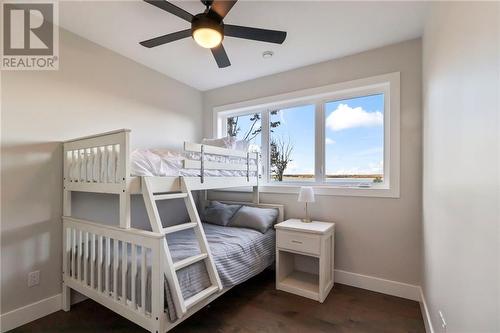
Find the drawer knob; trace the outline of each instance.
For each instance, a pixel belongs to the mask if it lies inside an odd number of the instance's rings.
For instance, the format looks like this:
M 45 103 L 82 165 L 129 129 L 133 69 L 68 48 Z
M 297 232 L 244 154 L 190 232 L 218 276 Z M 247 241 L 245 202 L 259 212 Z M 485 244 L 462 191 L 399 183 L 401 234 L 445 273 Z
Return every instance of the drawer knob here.
M 292 243 L 301 244 L 303 244 L 303 242 L 295 240 L 291 240 Z

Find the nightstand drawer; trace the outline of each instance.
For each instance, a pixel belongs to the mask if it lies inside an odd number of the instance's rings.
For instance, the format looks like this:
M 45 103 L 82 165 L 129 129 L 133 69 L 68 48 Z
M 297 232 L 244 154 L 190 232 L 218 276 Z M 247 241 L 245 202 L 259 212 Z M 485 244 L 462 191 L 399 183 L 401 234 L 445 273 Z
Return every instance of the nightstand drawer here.
M 277 246 L 280 248 L 288 249 L 305 253 L 320 255 L 320 237 L 315 235 L 307 235 L 302 233 L 283 231 L 279 230 L 277 233 Z

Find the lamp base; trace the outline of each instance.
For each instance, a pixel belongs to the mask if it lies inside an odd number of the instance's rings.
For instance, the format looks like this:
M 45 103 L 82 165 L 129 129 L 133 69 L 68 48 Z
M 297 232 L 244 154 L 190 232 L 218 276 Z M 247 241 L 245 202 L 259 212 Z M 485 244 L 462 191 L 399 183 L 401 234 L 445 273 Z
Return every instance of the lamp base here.
M 308 209 L 308 202 L 305 202 L 305 213 L 306 213 L 305 215 L 306 217 L 300 220 L 304 223 L 311 223 L 310 215 Z

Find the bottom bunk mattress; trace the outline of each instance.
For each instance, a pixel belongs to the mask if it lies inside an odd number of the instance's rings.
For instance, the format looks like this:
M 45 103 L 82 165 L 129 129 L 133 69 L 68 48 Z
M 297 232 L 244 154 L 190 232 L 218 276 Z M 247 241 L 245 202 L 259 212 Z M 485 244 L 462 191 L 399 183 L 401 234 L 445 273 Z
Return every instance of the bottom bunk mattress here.
M 245 228 L 227 227 L 203 223 L 206 236 L 223 287 L 228 288 L 241 283 L 261 272 L 273 263 L 275 258 L 275 231 L 271 228 L 265 233 Z M 178 279 L 184 299 L 186 299 L 211 285 L 204 261 L 200 261 L 177 271 Z M 175 262 L 200 253 L 198 242 L 193 229 L 188 229 L 167 235 L 167 241 L 173 261 Z M 116 297 L 122 298 L 122 260 L 119 255 L 123 251 L 122 242 L 117 242 L 116 273 L 112 274 L 115 266 L 115 258 L 114 251 L 110 252 L 109 261 L 103 253 L 103 263 L 109 263 L 109 274 L 107 280 L 104 267 L 103 266 L 101 278 L 103 282 L 103 289 L 108 290 L 110 295 L 115 295 L 115 286 L 114 279 L 116 275 Z M 141 275 L 139 271 L 132 277 L 132 258 L 130 244 L 126 250 L 127 254 L 126 277 L 126 300 L 131 300 L 132 290 L 131 283 L 133 277 L 137 286 L 141 286 Z M 145 311 L 151 312 L 152 293 L 151 286 L 151 263 L 150 252 L 146 251 L 146 276 Z M 176 312 L 169 286 L 165 278 L 165 310 L 171 322 L 175 321 L 179 316 Z M 78 278 L 83 281 L 90 281 L 90 269 L 83 270 L 83 261 L 76 259 L 75 266 L 69 264 L 78 271 Z M 142 306 L 141 288 L 137 287 L 135 291 L 135 296 L 138 306 Z M 137 268 L 142 253 L 138 248 L 137 257 Z M 97 243 L 89 242 L 89 248 L 97 247 Z M 92 265 L 90 255 L 86 260 L 88 266 Z M 97 281 L 97 268 L 94 268 L 94 280 Z M 110 248 L 114 249 L 115 243 L 110 239 Z M 75 249 L 77 259 L 79 250 L 78 245 Z M 85 271 L 87 275 L 85 279 L 81 274 Z M 73 260 L 73 255 L 69 255 L 69 260 Z M 93 265 L 98 265 L 96 260 Z
M 264 234 L 255 230 L 243 228 L 227 227 L 203 223 L 205 232 L 223 288 L 228 288 L 243 282 L 262 271 L 273 263 L 275 258 L 275 231 L 271 228 Z M 204 262 L 199 262 L 178 271 L 178 277 L 183 296 L 186 299 L 211 285 Z M 193 229 L 169 234 L 167 240 L 174 262 L 200 253 L 198 244 Z M 169 294 L 170 288 L 165 288 L 167 293 L 166 298 L 170 320 L 175 320 L 177 316 L 172 300 Z

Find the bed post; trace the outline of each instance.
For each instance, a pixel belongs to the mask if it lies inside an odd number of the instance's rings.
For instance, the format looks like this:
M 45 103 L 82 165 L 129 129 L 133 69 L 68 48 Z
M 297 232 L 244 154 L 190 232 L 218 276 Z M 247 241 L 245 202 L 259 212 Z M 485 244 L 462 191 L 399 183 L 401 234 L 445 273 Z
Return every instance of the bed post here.
M 121 161 L 119 168 L 119 174 L 121 178 L 120 180 L 123 185 L 122 193 L 119 194 L 119 199 L 120 219 L 119 223 L 121 228 L 127 229 L 131 227 L 130 208 L 130 186 L 129 182 L 130 172 L 130 156 L 129 135 L 129 131 L 123 131 L 123 136 L 120 141 L 119 161 Z
M 120 227 L 122 228 L 127 229 L 131 227 L 130 214 L 130 193 L 127 188 L 123 193 L 119 195 L 120 216 Z
M 164 310 L 164 280 L 165 264 L 167 260 L 164 247 L 166 246 L 164 238 L 160 238 L 156 243 L 152 253 L 151 284 L 151 318 L 154 322 L 153 326 L 152 333 L 161 333 L 165 332 L 166 314 Z
M 256 173 L 257 181 L 257 185 L 252 187 L 252 201 L 254 204 L 258 204 L 260 203 L 259 190 L 259 183 L 260 163 L 260 153 L 257 153 L 256 156 L 256 165 L 257 169 Z M 247 157 L 247 171 L 249 167 L 248 165 L 249 161 Z M 247 178 L 248 176 L 248 170 L 247 172 Z
M 69 251 L 68 250 L 67 235 L 67 231 L 63 224 L 63 259 L 62 282 L 62 297 L 61 304 L 62 310 L 66 312 L 70 311 L 71 301 L 71 288 L 66 285 L 66 278 L 69 274 L 68 269 L 68 260 L 67 255 Z
M 252 202 L 255 204 L 259 204 L 260 202 L 260 197 L 258 184 L 257 186 L 253 186 L 252 197 Z
M 202 190 L 201 193 L 200 205 L 202 210 L 203 210 L 207 207 L 208 203 L 208 190 Z
M 71 301 L 71 289 L 66 285 L 65 280 L 65 276 L 69 275 L 67 261 L 67 235 L 66 230 L 64 226 L 64 222 L 61 221 L 63 228 L 62 227 L 63 235 L 63 243 L 62 260 L 63 264 L 62 275 L 62 298 L 61 302 L 62 310 L 66 311 L 66 312 L 70 310 Z M 63 185 L 63 212 L 63 216 L 71 216 L 72 200 L 72 192 Z M 69 177 L 68 157 L 68 153 L 65 148 L 65 146 L 63 143 L 63 184 L 64 184 Z

